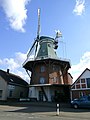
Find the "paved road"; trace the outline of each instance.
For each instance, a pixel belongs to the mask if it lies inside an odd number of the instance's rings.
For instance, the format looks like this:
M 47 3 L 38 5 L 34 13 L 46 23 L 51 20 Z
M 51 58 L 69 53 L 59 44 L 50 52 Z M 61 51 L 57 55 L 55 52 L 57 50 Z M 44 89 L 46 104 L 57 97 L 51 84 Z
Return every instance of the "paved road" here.
M 90 120 L 90 109 L 80 109 L 76 110 L 67 105 L 61 105 L 59 116 L 56 115 L 56 106 L 55 104 L 45 103 L 46 104 L 38 103 L 22 103 L 16 104 L 18 103 L 14 103 L 12 104 L 0 105 L 0 120 L 47 120 L 45 119 L 50 120 Z

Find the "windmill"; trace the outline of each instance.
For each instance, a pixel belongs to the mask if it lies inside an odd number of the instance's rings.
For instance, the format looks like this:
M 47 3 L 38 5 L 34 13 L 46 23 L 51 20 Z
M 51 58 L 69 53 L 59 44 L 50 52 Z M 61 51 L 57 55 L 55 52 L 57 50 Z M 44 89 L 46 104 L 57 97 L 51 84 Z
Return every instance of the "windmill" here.
M 58 42 L 59 42 L 59 39 L 57 38 L 62 37 L 62 33 L 58 30 L 58 31 L 56 31 L 56 36 L 53 38 L 53 37 L 49 37 L 49 36 L 40 36 L 40 9 L 38 9 L 38 29 L 37 29 L 37 36 L 36 36 L 36 39 L 34 41 L 33 45 L 31 47 L 27 55 L 27 58 L 26 61 L 24 62 L 24 64 L 23 64 L 23 68 L 25 68 L 25 69 L 30 78 L 30 88 L 32 88 L 31 91 L 33 94 L 31 95 L 32 98 L 35 97 L 37 100 L 42 100 L 42 101 L 50 101 L 50 98 L 52 98 L 52 95 L 54 95 L 55 94 L 54 91 L 57 91 L 58 94 L 58 91 L 62 90 L 63 87 L 63 90 L 65 90 L 64 88 L 65 88 L 65 85 L 66 85 L 66 90 L 67 90 L 67 85 L 66 84 L 70 82 L 65 83 L 66 82 L 66 78 L 68 78 L 68 75 L 67 72 L 70 67 L 70 64 L 69 61 L 66 61 L 66 60 L 65 61 L 59 58 L 57 55 L 56 50 L 58 48 Z M 32 57 L 32 52 L 34 53 L 34 58 L 32 60 L 31 57 Z M 67 91 L 65 92 L 65 96 L 67 94 Z M 52 90 L 52 95 L 50 94 Z M 65 85 L 63 85 L 65 83 Z M 37 96 L 37 94 L 39 95 Z M 65 98 L 62 96 L 63 98 Z M 61 98 L 61 95 L 60 98 Z M 64 93 L 64 91 L 63 92 Z

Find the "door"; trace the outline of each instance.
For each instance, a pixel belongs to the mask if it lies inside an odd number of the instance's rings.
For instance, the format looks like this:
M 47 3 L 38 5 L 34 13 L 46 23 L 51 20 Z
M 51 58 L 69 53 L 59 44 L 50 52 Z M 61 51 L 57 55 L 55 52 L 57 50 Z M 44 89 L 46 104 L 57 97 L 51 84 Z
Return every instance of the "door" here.
M 39 91 L 39 101 L 43 101 L 43 92 L 41 91 Z

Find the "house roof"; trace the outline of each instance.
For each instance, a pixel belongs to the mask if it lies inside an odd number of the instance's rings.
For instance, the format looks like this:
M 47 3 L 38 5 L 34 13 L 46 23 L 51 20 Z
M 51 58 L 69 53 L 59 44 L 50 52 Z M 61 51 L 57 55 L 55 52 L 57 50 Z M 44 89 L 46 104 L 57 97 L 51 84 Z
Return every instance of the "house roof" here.
M 16 75 L 11 73 L 5 72 L 7 71 L 0 70 L 0 76 L 8 83 L 10 83 L 20 85 L 27 86 L 29 84 L 19 76 Z
M 90 71 L 90 69 L 86 68 L 80 75 L 72 85 L 71 89 L 73 86 L 80 78 L 87 70 Z

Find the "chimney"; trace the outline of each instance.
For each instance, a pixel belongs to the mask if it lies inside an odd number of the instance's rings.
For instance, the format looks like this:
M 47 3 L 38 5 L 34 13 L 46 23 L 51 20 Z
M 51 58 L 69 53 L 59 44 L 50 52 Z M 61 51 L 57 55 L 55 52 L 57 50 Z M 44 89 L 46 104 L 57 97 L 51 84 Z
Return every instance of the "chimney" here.
M 7 73 L 9 74 L 9 69 L 7 69 Z

